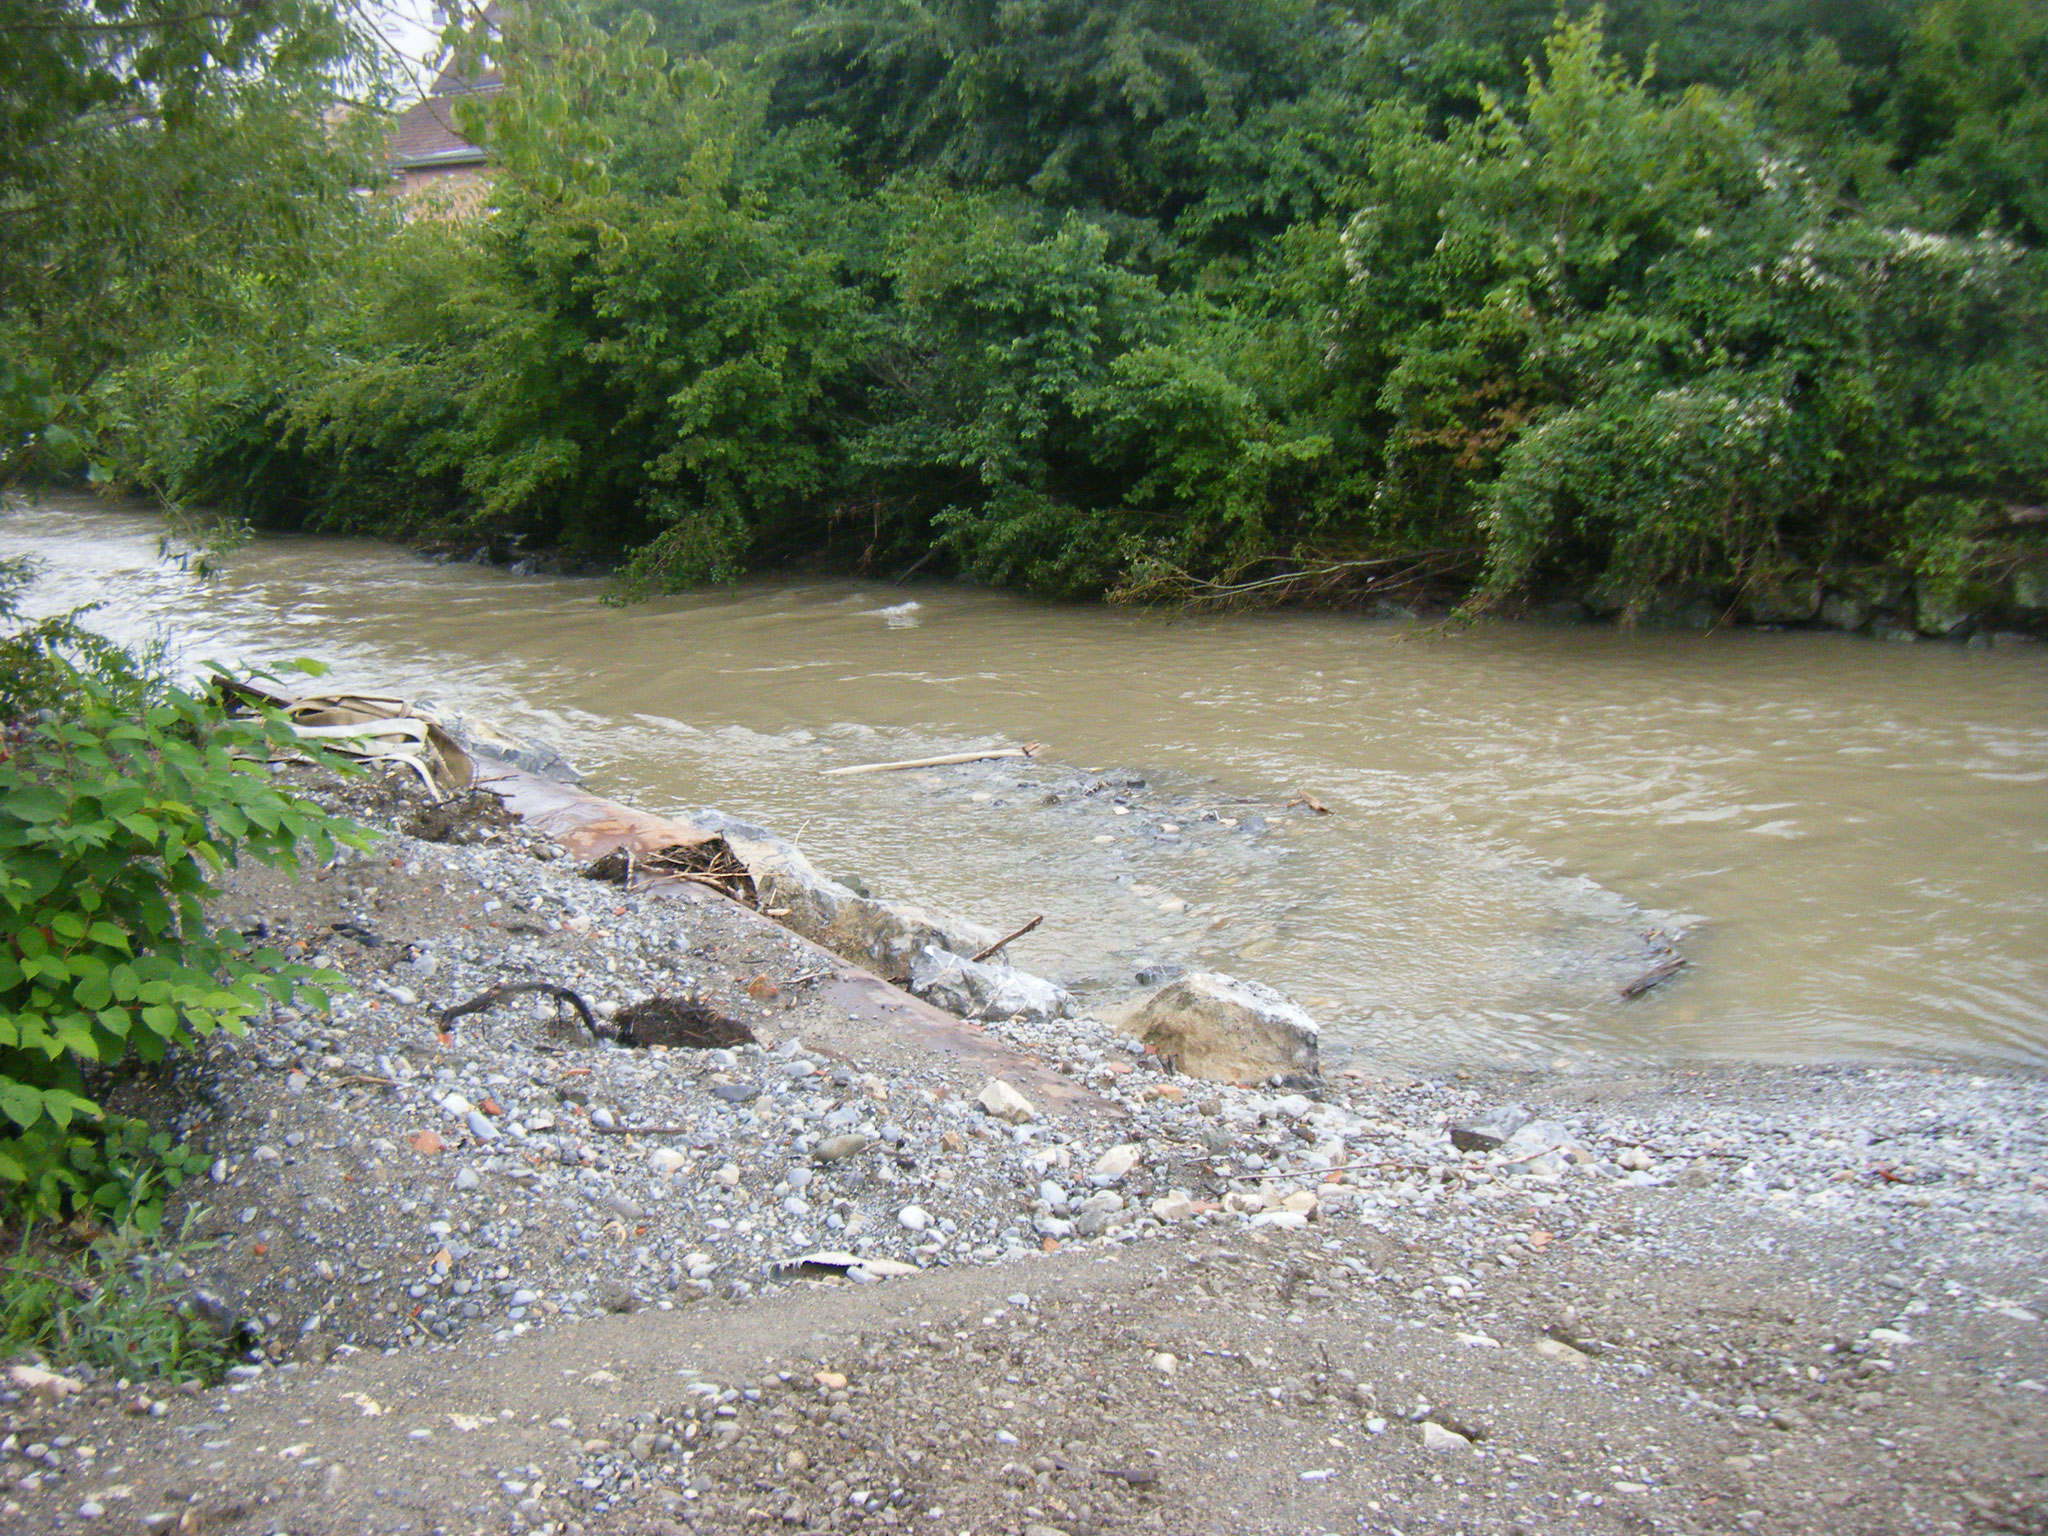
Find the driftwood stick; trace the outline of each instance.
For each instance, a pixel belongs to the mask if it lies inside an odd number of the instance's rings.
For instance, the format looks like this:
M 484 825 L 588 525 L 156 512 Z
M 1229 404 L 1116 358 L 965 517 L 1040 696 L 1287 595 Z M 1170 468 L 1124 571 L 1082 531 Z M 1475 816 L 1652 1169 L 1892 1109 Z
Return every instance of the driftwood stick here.
M 1229 1181 L 1260 1181 L 1274 1179 L 1304 1179 L 1325 1182 L 1322 1173 L 1303 1170 L 1266 1170 L 1259 1172 L 1223 1175 Z M 1345 1169 L 1324 1171 L 1348 1171 L 1352 1169 L 1395 1169 L 1407 1171 L 1429 1171 L 1430 1165 L 1394 1161 L 1348 1164 Z
M 514 996 L 537 994 L 552 997 L 559 1004 L 566 1002 L 572 1006 L 580 1016 L 588 1033 L 595 1039 L 601 1034 L 596 1018 L 587 1003 L 572 989 L 545 982 L 500 984 L 473 998 L 442 1010 L 436 1018 L 444 1030 L 455 1020 L 466 1015 L 481 1013 L 493 1006 Z
M 1673 956 L 1659 963 L 1618 990 L 1622 998 L 1632 998 L 1642 995 L 1672 978 L 1689 963 L 1685 957 Z
M 579 1128 L 594 1134 L 618 1136 L 643 1135 L 686 1135 L 692 1133 L 693 1127 L 682 1125 L 667 1126 L 651 1125 L 638 1125 L 605 1127 L 592 1124 L 587 1124 Z
M 933 545 L 910 566 L 903 571 L 891 584 L 896 587 L 901 587 L 907 580 L 940 552 L 942 545 Z
M 726 885 L 736 880 L 738 876 L 720 876 L 698 872 L 668 872 L 657 874 L 645 874 L 639 884 L 628 888 L 633 892 L 642 892 L 663 884 L 678 882 L 698 884 L 706 887 L 729 899 L 738 899 Z
M 970 957 L 973 962 L 982 962 L 997 954 L 1015 940 L 1028 934 L 1040 926 L 1043 920 L 1043 914 L 1034 917 L 1018 929 Z
M 954 765 L 1005 758 L 1028 758 L 1043 750 L 1043 743 L 1030 742 L 1020 746 L 934 756 L 916 759 L 844 766 L 825 770 L 826 776 L 841 776 Z

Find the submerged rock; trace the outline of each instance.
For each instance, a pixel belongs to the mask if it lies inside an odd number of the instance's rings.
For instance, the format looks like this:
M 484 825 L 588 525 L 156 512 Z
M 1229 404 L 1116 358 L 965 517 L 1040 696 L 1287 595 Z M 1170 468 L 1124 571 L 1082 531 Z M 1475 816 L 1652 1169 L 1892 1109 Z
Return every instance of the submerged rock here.
M 1070 1016 L 1074 1011 L 1073 997 L 1059 985 L 1010 967 L 977 962 L 936 945 L 927 945 L 919 952 L 911 967 L 909 989 L 940 1007 L 964 1017 L 1023 1017 L 1042 1019 Z
M 1218 973 L 1197 972 L 1168 985 L 1125 1016 L 1121 1027 L 1145 1041 L 1169 1068 L 1205 1080 L 1235 1083 L 1262 1082 L 1276 1075 L 1315 1074 L 1319 1071 L 1319 1026 L 1310 1015 L 1273 988 Z

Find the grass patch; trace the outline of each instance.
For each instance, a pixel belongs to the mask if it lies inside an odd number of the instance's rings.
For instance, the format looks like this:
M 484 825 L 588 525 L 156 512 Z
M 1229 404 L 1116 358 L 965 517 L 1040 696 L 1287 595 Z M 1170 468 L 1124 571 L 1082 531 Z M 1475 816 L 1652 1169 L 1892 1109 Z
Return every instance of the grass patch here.
M 38 1354 L 54 1369 L 84 1365 L 134 1381 L 214 1383 L 234 1360 L 235 1342 L 187 1300 L 185 1255 L 201 1245 L 187 1241 L 165 1242 L 125 1229 L 104 1234 L 80 1247 L 60 1247 L 43 1238 L 20 1238 L 14 1257 L 0 1265 L 0 1355 Z

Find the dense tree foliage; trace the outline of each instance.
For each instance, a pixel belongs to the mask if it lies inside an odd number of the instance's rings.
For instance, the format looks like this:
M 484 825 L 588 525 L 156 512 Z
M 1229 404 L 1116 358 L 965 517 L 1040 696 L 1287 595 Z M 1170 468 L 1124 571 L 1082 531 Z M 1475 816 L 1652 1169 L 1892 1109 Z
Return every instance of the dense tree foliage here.
M 332 262 L 338 232 L 355 224 L 356 192 L 375 163 L 374 125 L 364 116 L 351 132 L 333 119 L 337 100 L 374 95 L 363 37 L 347 6 L 326 0 L 240 0 L 226 7 L 201 0 L 11 0 L 0 12 L 0 473 L 38 457 L 73 457 L 92 427 L 80 399 L 103 373 L 190 327 L 227 332 L 266 288 L 273 305 L 299 278 Z
M 1573 16 L 1510 0 L 1014 0 L 664 0 L 649 13 L 507 5 L 467 45 L 503 69 L 506 89 L 474 109 L 500 164 L 487 217 L 371 227 L 331 262 L 317 320 L 190 337 L 105 382 L 103 409 L 129 424 L 129 471 L 274 523 L 540 544 L 629 561 L 633 585 L 673 587 L 804 554 L 895 571 L 916 561 L 1043 593 L 1353 599 L 1420 583 L 1483 603 L 1562 589 L 1633 615 L 1699 604 L 1792 621 L 1815 614 L 1827 588 L 1914 595 L 1926 620 L 1989 603 L 2033 560 L 2047 473 L 2048 14 L 2033 0 L 1633 0 Z

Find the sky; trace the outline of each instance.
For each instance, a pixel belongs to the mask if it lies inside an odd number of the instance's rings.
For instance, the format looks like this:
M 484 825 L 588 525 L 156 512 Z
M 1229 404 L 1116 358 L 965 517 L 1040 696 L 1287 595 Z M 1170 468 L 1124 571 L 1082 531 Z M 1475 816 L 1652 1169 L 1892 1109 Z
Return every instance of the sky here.
M 361 0 L 361 13 L 373 23 L 390 48 L 405 61 L 420 90 L 430 83 L 439 51 L 438 40 L 443 24 L 436 16 L 436 0 Z M 417 93 L 411 85 L 402 93 L 408 96 Z

